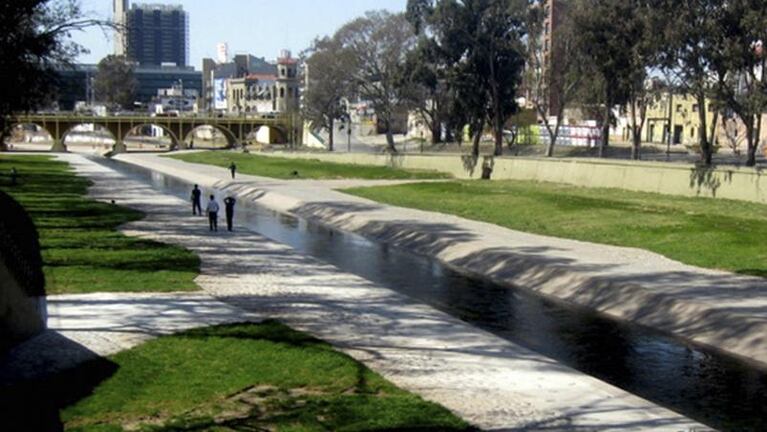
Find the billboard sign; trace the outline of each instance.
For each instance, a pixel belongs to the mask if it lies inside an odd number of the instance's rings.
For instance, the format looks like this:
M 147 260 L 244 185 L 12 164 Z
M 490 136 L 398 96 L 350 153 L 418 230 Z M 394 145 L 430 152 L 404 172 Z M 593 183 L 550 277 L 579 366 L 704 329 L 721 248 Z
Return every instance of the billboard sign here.
M 227 110 L 226 83 L 226 79 L 216 79 L 214 82 L 214 109 L 219 110 Z

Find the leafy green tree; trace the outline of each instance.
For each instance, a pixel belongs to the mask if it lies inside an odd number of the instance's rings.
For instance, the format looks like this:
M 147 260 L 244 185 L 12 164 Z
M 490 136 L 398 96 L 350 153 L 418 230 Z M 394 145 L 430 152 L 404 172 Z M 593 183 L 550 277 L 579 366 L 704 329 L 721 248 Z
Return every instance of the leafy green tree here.
M 104 23 L 85 17 L 77 1 L 73 0 L 5 0 L 0 2 L 0 74 L 3 79 L 2 97 L 0 97 L 0 148 L 5 146 L 3 138 L 8 131 L 7 116 L 20 111 L 32 111 L 50 102 L 57 89 L 58 70 L 68 65 L 84 49 L 69 40 L 71 33 L 95 25 L 104 25 Z
M 328 147 L 331 152 L 334 148 L 334 125 L 336 120 L 344 118 L 347 114 L 346 109 L 342 102 L 344 98 L 350 96 L 351 86 L 348 72 L 354 64 L 353 59 L 349 58 L 350 51 L 345 49 L 337 38 L 327 37 L 315 40 L 308 52 L 306 63 L 308 79 L 308 84 L 304 94 L 303 112 L 306 119 L 316 126 L 323 128 L 329 132 L 329 138 Z
M 628 79 L 625 74 L 630 68 L 631 63 L 622 32 L 623 20 L 627 19 L 626 8 L 620 6 L 622 2 L 610 0 L 579 0 L 572 9 L 572 18 L 576 29 L 575 33 L 579 39 L 578 46 L 582 47 L 584 57 L 588 59 L 599 79 L 602 94 L 600 104 L 603 110 L 601 117 L 602 137 L 599 156 L 603 156 L 604 148 L 609 145 L 610 129 L 613 119 L 612 109 L 617 105 L 624 103 L 627 99 L 625 83 Z
M 446 111 L 449 105 L 450 90 L 446 81 L 448 68 L 443 62 L 438 49 L 433 40 L 422 37 L 414 50 L 408 54 L 401 76 L 403 82 L 400 84 L 410 89 L 407 95 L 408 104 L 419 116 L 424 121 L 431 132 L 433 144 L 441 142 L 442 126 L 445 119 L 448 115 Z
M 699 147 L 703 162 L 711 166 L 714 149 L 713 144 L 718 112 L 722 105 L 718 103 L 717 90 L 723 86 L 729 73 L 729 66 L 723 56 L 725 45 L 721 25 L 726 19 L 725 3 L 718 0 L 656 0 L 652 3 L 656 11 L 656 19 L 665 23 L 662 32 L 654 32 L 662 37 L 661 64 L 682 92 L 692 94 L 696 99 L 700 125 L 699 132 Z M 707 114 L 712 108 L 716 109 L 714 119 L 711 125 L 707 124 Z M 714 100 L 714 107 L 709 107 L 709 100 Z M 674 126 L 669 124 L 669 136 Z
M 383 123 L 386 130 L 387 147 L 389 152 L 396 153 L 392 129 L 394 116 L 407 107 L 407 95 L 411 89 L 404 85 L 401 75 L 408 53 L 414 48 L 416 41 L 415 33 L 403 14 L 393 14 L 386 11 L 371 11 L 343 26 L 335 35 L 352 60 L 352 64 L 348 71 L 348 77 L 354 91 L 360 98 L 369 101 L 379 120 Z
M 487 120 L 493 131 L 496 156 L 503 153 L 503 130 L 507 119 L 518 110 L 516 99 L 525 60 L 523 39 L 526 33 L 525 17 L 528 2 L 520 0 L 438 0 L 435 5 L 431 20 L 433 37 L 449 64 L 453 65 L 452 80 L 449 84 L 460 89 L 457 93 L 464 100 L 460 103 L 470 111 L 471 123 L 475 137 L 483 131 L 481 126 Z M 473 84 L 472 89 L 467 89 L 466 80 Z M 478 154 L 478 148 L 476 144 L 473 153 Z
M 747 154 L 747 166 L 756 166 L 756 153 L 759 146 L 762 126 L 762 115 L 767 109 L 767 84 L 765 66 L 766 57 L 764 44 L 767 40 L 767 2 L 754 0 L 732 0 L 724 3 L 724 13 L 718 21 L 722 48 L 718 53 L 724 69 L 728 71 L 725 79 L 717 82 L 716 95 L 720 102 L 738 116 L 746 130 Z
M 109 55 L 99 62 L 97 72 L 94 81 L 94 86 L 96 97 L 99 101 L 106 103 L 113 107 L 121 107 L 125 109 L 131 109 L 134 103 L 138 84 L 133 64 L 128 61 L 125 56 Z

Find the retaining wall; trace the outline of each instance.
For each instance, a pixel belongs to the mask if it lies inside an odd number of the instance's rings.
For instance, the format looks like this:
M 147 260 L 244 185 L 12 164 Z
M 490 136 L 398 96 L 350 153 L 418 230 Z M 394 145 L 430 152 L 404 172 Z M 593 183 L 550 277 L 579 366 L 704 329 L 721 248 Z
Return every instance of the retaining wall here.
M 469 156 L 449 155 L 397 155 L 375 154 L 287 153 L 265 153 L 264 155 L 290 158 L 313 159 L 331 162 L 398 167 L 407 169 L 434 170 L 448 173 L 459 179 L 477 179 L 481 177 L 483 164 L 493 165 L 492 180 L 527 180 L 562 183 L 585 187 L 601 187 L 693 197 L 708 197 L 767 203 L 767 172 L 757 168 L 733 167 L 705 168 L 688 164 L 584 159 L 569 158 L 565 159 L 482 157 L 476 160 Z

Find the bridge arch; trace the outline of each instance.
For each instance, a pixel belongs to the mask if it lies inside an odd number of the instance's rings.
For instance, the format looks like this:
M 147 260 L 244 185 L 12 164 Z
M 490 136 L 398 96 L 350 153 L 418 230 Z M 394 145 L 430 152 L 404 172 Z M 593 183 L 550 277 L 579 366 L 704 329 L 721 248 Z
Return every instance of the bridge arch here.
M 287 130 L 278 126 L 272 125 L 262 125 L 253 128 L 252 134 L 255 135 L 255 141 L 260 144 L 289 144 L 289 134 Z
M 56 137 L 45 126 L 34 122 L 13 122 L 10 127 L 7 135 L 2 136 L 3 141 L 0 145 L 5 145 L 8 150 L 33 151 L 51 151 L 55 150 L 56 144 Z M 33 136 L 28 136 L 27 132 L 32 132 L 29 127 L 34 127 L 34 132 L 41 132 L 48 137 L 44 140 L 46 144 L 35 145 L 35 140 Z M 38 145 L 40 150 L 35 149 Z
M 84 122 L 82 123 L 72 123 L 65 129 L 61 133 L 59 140 L 60 149 L 57 149 L 54 144 L 52 151 L 70 151 L 70 146 L 67 142 L 68 139 L 77 129 L 87 125 L 94 125 L 94 130 L 104 131 L 109 135 L 109 139 L 114 142 L 111 144 L 107 144 L 106 148 L 113 147 L 117 142 L 117 138 L 114 133 L 105 126 L 91 123 Z
M 172 151 L 178 149 L 183 143 L 179 141 L 177 133 L 173 131 L 170 127 L 160 123 L 147 122 L 145 123 L 140 123 L 132 124 L 131 127 L 125 129 L 121 134 L 122 135 L 119 143 L 115 147 L 115 151 L 127 151 L 126 139 L 130 136 L 135 136 L 137 131 L 147 128 L 154 127 L 162 130 L 170 139 L 170 144 L 167 151 Z
M 222 134 L 227 143 L 225 147 L 230 149 L 236 147 L 237 143 L 240 141 L 232 130 L 220 124 L 206 123 L 201 123 L 188 128 L 188 131 L 184 132 L 183 142 L 188 144 L 188 148 L 194 148 L 199 147 L 198 143 L 194 141 L 194 133 L 202 128 L 210 128 Z

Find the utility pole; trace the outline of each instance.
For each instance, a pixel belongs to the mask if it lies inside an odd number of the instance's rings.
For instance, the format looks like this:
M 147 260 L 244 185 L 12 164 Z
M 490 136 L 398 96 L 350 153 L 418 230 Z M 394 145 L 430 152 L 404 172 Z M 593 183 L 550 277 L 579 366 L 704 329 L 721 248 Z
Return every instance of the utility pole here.
M 179 116 L 181 116 L 183 112 L 183 81 L 182 79 L 178 79 L 177 84 L 178 82 L 178 92 L 177 107 L 179 112 Z

